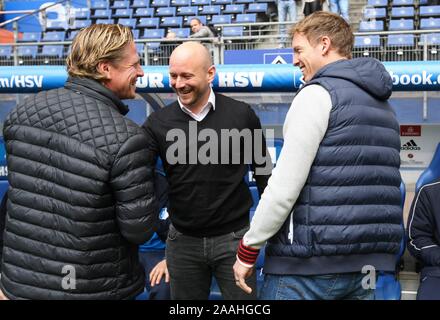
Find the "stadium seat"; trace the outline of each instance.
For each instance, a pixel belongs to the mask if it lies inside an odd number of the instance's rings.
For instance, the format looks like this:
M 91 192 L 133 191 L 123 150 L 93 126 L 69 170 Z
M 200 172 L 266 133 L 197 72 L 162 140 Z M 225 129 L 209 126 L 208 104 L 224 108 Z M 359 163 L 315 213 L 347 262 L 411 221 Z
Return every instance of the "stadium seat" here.
M 96 24 L 112 24 L 114 23 L 114 19 L 110 19 L 111 18 L 107 19 L 98 19 L 96 20 Z
M 93 9 L 107 9 L 108 7 L 109 1 L 103 0 L 91 0 L 91 3 L 90 8 Z
M 150 1 L 148 0 L 133 0 L 133 2 L 131 6 L 133 8 L 148 8 L 150 3 Z
M 243 36 L 243 28 L 240 26 L 231 26 L 229 27 L 224 27 L 223 30 L 222 35 L 225 37 L 239 37 Z
M 255 1 L 253 0 L 234 0 L 234 3 L 239 4 L 247 4 L 252 3 Z
M 142 36 L 140 37 L 143 39 L 159 39 L 164 38 L 165 34 L 165 30 L 163 29 L 145 29 Z
M 149 6 L 154 7 L 169 7 L 170 5 L 170 0 L 152 0 L 151 5 Z
M 51 30 L 66 30 L 68 27 L 67 21 L 57 20 L 51 20 L 47 22 L 46 31 Z
M 232 4 L 233 2 L 233 0 L 212 0 L 212 3 L 217 5 L 221 5 Z
M 380 36 L 378 35 L 370 35 L 368 36 L 355 36 L 355 40 L 354 47 L 356 48 L 363 47 L 361 48 L 368 47 L 380 47 Z
M 419 13 L 420 17 L 429 17 L 440 16 L 440 5 L 437 5 L 433 6 L 421 6 L 420 9 Z
M 153 17 L 154 15 L 154 9 L 152 8 L 136 8 L 135 13 L 134 11 L 133 17 Z
M 111 8 L 116 9 L 125 9 L 129 8 L 130 4 L 129 1 L 123 0 L 115 0 L 112 5 Z
M 237 14 L 236 18 L 235 23 L 255 23 L 256 21 L 256 15 L 255 13 L 252 13 L 248 14 Z
M 410 30 L 414 30 L 414 20 L 412 19 L 397 19 L 395 20 L 390 20 L 389 25 L 389 31 L 395 31 Z
M 160 25 L 162 27 L 178 27 L 178 28 L 182 27 L 183 18 L 181 17 L 164 17 L 161 22 Z
M 194 16 L 198 14 L 198 8 L 196 7 L 178 7 L 177 10 L 177 15 L 188 16 Z
M 370 7 L 366 7 L 363 13 L 364 19 L 368 20 L 375 19 L 385 19 L 387 15 L 386 10 L 386 8 L 380 8 Z
M 248 13 L 266 13 L 268 9 L 268 4 L 266 3 L 250 3 L 247 10 L 245 11 Z
M 421 42 L 422 44 L 425 42 L 425 38 L 428 45 L 440 45 L 440 33 L 430 33 L 432 34 L 421 35 Z
M 72 41 L 76 35 L 79 31 L 80 30 L 73 30 L 69 32 L 66 38 L 66 41 Z
M 8 59 L 12 57 L 12 46 L 8 45 L 9 46 L 0 46 L 0 57 L 4 58 L 8 58 Z
M 122 25 L 127 26 L 133 29 L 136 28 L 137 19 L 135 18 L 121 18 L 119 19 L 118 19 L 117 23 Z
M 420 29 L 440 29 L 440 18 L 422 18 L 424 19 L 420 19 Z
M 113 15 L 112 17 L 115 18 L 131 18 L 131 17 L 133 13 L 133 9 L 129 9 L 125 8 L 124 9 L 118 8 L 120 9 L 116 9 L 116 11 Z
M 392 6 L 414 6 L 414 0 L 393 0 L 392 2 Z
M 391 18 L 410 18 L 414 17 L 415 13 L 414 11 L 414 7 L 392 7 L 391 14 Z
M 32 45 L 28 46 L 18 46 L 18 56 L 23 57 L 30 57 L 34 58 L 37 56 L 38 50 L 38 46 L 36 45 Z
M 71 8 L 73 17 L 76 19 L 90 19 L 90 10 L 87 8 Z
M 360 32 L 379 31 L 383 31 L 384 29 L 384 22 L 381 20 L 374 20 L 370 21 L 361 21 L 359 26 L 359 30 Z
M 143 55 L 144 51 L 144 48 L 145 44 L 143 43 L 135 43 L 136 49 L 139 55 Z
M 55 57 L 62 58 L 63 56 L 64 46 L 62 45 L 43 45 L 42 47 L 42 51 L 40 55 L 41 56 Z
M 433 155 L 433 157 L 428 167 L 422 172 L 417 181 L 416 184 L 415 190 L 416 194 L 417 194 L 421 187 L 426 184 L 430 183 L 439 178 L 440 178 L 440 143 L 439 143 Z
M 48 42 L 57 41 L 57 42 L 61 41 L 65 41 L 65 32 L 63 31 L 58 31 L 60 32 L 54 31 L 50 31 L 52 32 L 48 32 L 44 33 L 42 40 L 44 42 Z
M 215 15 L 217 16 L 213 16 L 211 21 L 210 23 L 214 25 L 217 24 L 230 24 L 232 19 L 232 16 L 230 15 Z
M 414 35 L 412 34 L 392 34 L 387 36 L 387 46 L 414 46 Z
M 173 6 L 186 7 L 191 6 L 191 0 L 171 0 L 171 5 Z
M 41 40 L 41 32 L 23 32 L 22 38 L 17 41 L 21 42 L 40 42 Z
M 72 26 L 71 25 L 70 29 L 81 29 L 86 27 L 90 25 L 91 25 L 91 20 L 85 19 L 87 20 L 74 20 Z
M 158 28 L 159 26 L 159 21 L 160 19 L 156 17 L 152 18 L 140 18 L 137 27 L 140 28 Z
M 387 7 L 388 5 L 388 0 L 368 0 L 367 2 L 367 6 L 382 7 Z
M 211 4 L 211 0 L 192 0 L 192 5 L 199 6 L 209 5 Z
M 229 4 L 231 5 L 226 5 L 225 9 L 223 11 L 224 14 L 237 14 L 244 13 L 244 5 L 242 4 L 237 4 L 239 5 L 233 4 Z
M 156 11 L 156 16 L 160 17 L 169 16 L 175 16 L 176 14 L 176 8 L 174 7 L 158 7 Z
M 189 37 L 191 32 L 190 28 L 172 28 L 168 31 L 174 32 L 178 38 L 187 38 Z
M 200 10 L 200 14 L 207 15 L 220 15 L 221 13 L 221 6 L 219 5 L 208 5 L 202 7 L 202 10 Z
M 97 9 L 92 15 L 91 17 L 94 19 L 107 19 L 111 17 L 112 13 L 111 9 Z

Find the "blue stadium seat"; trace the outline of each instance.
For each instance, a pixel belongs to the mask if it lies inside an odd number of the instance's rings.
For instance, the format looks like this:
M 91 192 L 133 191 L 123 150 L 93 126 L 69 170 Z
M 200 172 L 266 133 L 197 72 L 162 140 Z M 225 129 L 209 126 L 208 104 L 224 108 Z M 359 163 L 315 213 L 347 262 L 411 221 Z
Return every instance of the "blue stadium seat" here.
M 142 56 L 144 53 L 144 48 L 145 44 L 143 43 L 135 43 L 136 49 L 138 54 Z
M 98 19 L 96 20 L 96 24 L 114 24 L 114 19 L 110 19 L 110 18 L 108 19 Z
M 8 45 L 9 46 L 0 46 L 0 57 L 5 58 L 11 58 L 12 56 L 12 46 Z
M 112 13 L 111 9 L 97 9 L 92 15 L 91 17 L 95 19 L 107 19 L 111 17 Z
M 41 40 L 41 32 L 23 32 L 22 37 L 22 38 L 17 41 L 21 42 L 40 42 Z
M 370 7 L 366 7 L 363 12 L 364 18 L 365 19 L 369 20 L 370 19 L 385 19 L 387 15 L 386 10 L 386 8 L 380 8 Z
M 138 29 L 134 29 L 134 28 L 130 31 L 132 31 L 134 39 L 137 40 L 135 39 L 139 39 L 140 34 L 140 30 Z
M 424 43 L 426 37 L 426 41 L 428 45 L 440 45 L 440 33 L 430 33 L 432 34 L 421 35 L 422 38 L 421 39 L 422 43 Z
M 215 15 L 217 16 L 213 16 L 210 23 L 215 25 L 216 24 L 230 24 L 232 19 L 232 16 L 230 15 Z
M 191 6 L 191 0 L 171 0 L 171 5 L 174 6 L 186 7 Z
M 219 5 L 208 5 L 202 7 L 202 10 L 200 10 L 200 14 L 207 15 L 220 15 L 221 13 L 221 6 Z
M 72 29 L 81 29 L 86 27 L 90 25 L 91 25 L 91 20 L 85 19 L 87 20 L 75 20 L 73 21 L 73 25 L 69 28 Z
M 384 22 L 381 20 L 374 20 L 370 21 L 361 21 L 359 26 L 359 30 L 360 32 L 377 31 L 383 31 L 384 29 Z
M 169 7 L 170 5 L 170 0 L 154 0 L 152 1 L 150 6 L 153 7 Z
M 245 4 L 254 3 L 254 0 L 234 0 L 234 3 L 239 4 Z
M 182 17 L 164 17 L 161 22 L 160 25 L 162 27 L 178 27 L 178 28 L 182 27 L 183 19 Z
M 205 26 L 207 22 L 206 16 L 202 16 L 204 15 L 200 16 L 188 16 L 184 18 L 184 26 L 190 26 L 190 23 L 192 19 L 196 18 L 200 20 Z
M 440 16 L 440 5 L 437 5 L 433 6 L 421 6 L 420 9 L 419 13 L 420 17 L 429 17 Z
M 37 56 L 38 50 L 38 46 L 36 45 L 31 45 L 29 46 L 18 46 L 18 56 L 29 56 L 34 58 Z
M 209 5 L 211 4 L 211 0 L 192 0 L 192 5 L 200 6 Z
M 164 38 L 165 34 L 165 30 L 163 29 L 145 29 L 142 36 L 140 37 L 143 39 L 159 39 Z
M 391 18 L 405 18 L 414 17 L 415 13 L 414 11 L 414 7 L 392 7 L 391 14 Z
M 46 28 L 46 32 L 48 30 L 56 30 L 67 29 L 68 25 L 66 21 L 56 21 L 58 20 L 52 21 L 48 21 Z
M 388 5 L 388 0 L 368 0 L 367 5 L 367 6 L 382 7 L 387 7 Z
M 42 48 L 41 56 L 48 56 L 62 58 L 63 56 L 64 46 L 62 45 L 43 45 Z
M 225 37 L 239 37 L 243 36 L 243 28 L 240 26 L 231 26 L 229 27 L 224 27 L 223 30 L 222 35 Z
M 440 27 L 440 18 L 422 18 L 424 19 L 420 19 L 420 29 L 439 29 Z
M 268 9 L 268 4 L 266 3 L 250 3 L 247 10 L 245 11 L 248 13 L 266 13 Z
M 71 9 L 73 12 L 73 17 L 76 19 L 90 19 L 90 10 L 87 8 L 73 8 Z
M 191 32 L 190 28 L 171 28 L 170 31 L 175 33 L 178 38 L 187 38 L 189 37 Z
M 256 13 L 250 13 L 248 14 L 237 14 L 235 22 L 238 23 L 255 23 L 256 21 Z
M 433 157 L 428 167 L 422 172 L 417 181 L 416 184 L 415 190 L 416 194 L 417 194 L 421 187 L 426 184 L 430 183 L 439 178 L 440 178 L 440 143 L 439 143 L 433 155 Z
M 242 4 L 237 4 L 239 5 L 233 4 L 228 4 L 230 5 L 226 5 L 225 9 L 223 11 L 224 14 L 235 14 L 244 13 L 244 5 Z
M 180 7 L 178 8 L 177 9 L 177 15 L 180 16 L 180 15 L 185 16 L 196 16 L 198 13 L 198 7 Z
M 54 31 L 50 31 L 52 32 L 48 32 L 44 33 L 42 40 L 43 42 L 48 41 L 46 42 L 53 41 L 57 41 L 57 42 L 61 41 L 65 41 L 65 32 L 63 31 L 58 31 L 60 32 Z
M 399 19 L 397 20 L 390 20 L 388 29 L 391 31 L 413 30 L 414 30 L 414 20 L 412 19 Z
M 387 46 L 399 47 L 404 46 L 414 46 L 414 35 L 412 34 L 392 34 L 387 36 Z
M 148 0 L 133 0 L 133 2 L 131 6 L 133 8 L 148 8 L 150 3 L 150 1 Z
M 102 0 L 91 0 L 91 3 L 90 8 L 93 9 L 104 9 L 108 8 L 109 2 L 110 1 Z
M 112 17 L 115 18 L 131 18 L 131 17 L 133 13 L 133 9 L 129 9 L 125 8 L 123 9 L 119 8 L 121 9 L 116 9 L 116 10 Z
M 153 17 L 154 15 L 154 9 L 152 8 L 136 8 L 135 13 L 134 11 L 133 17 Z
M 122 25 L 127 26 L 133 29 L 137 28 L 136 27 L 137 19 L 135 18 L 121 18 L 117 20 L 117 23 Z
M 176 8 L 174 7 L 158 7 L 156 11 L 156 16 L 160 17 L 169 16 L 175 16 L 176 14 Z
M 380 47 L 380 36 L 378 35 L 370 35 L 366 36 L 356 36 L 355 39 L 354 47 L 357 48 L 361 47 L 364 48 L 368 47 L 366 48 Z
M 221 5 L 232 4 L 233 2 L 233 0 L 212 0 L 212 4 Z
M 116 9 L 125 9 L 129 7 L 130 5 L 129 1 L 123 0 L 115 0 L 112 5 L 111 8 Z
M 79 31 L 80 30 L 73 30 L 69 32 L 67 37 L 66 38 L 67 41 L 72 41 L 76 35 Z
M 159 25 L 160 19 L 156 17 L 152 18 L 140 18 L 137 27 L 140 28 L 159 28 Z
M 414 0 L 393 0 L 392 2 L 392 6 L 414 6 Z

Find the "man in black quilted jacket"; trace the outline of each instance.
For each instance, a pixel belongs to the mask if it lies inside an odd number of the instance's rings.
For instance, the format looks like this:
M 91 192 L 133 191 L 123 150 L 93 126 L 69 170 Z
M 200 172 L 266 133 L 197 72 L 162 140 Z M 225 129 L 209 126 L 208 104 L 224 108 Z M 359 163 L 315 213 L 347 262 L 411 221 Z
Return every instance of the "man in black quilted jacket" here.
M 155 230 L 158 219 L 158 212 L 153 190 L 153 161 L 146 149 L 147 139 L 143 129 L 124 116 L 129 110 L 120 99 L 134 98 L 137 78 L 143 75 L 130 29 L 119 25 L 103 25 L 97 24 L 80 31 L 73 42 L 67 61 L 68 80 L 63 88 L 45 91 L 31 97 L 11 111 L 4 124 L 4 135 L 7 153 L 9 187 L 0 284 L 0 289 L 8 299 L 133 299 L 143 291 L 145 280 L 144 272 L 138 260 L 138 245 L 150 238 Z

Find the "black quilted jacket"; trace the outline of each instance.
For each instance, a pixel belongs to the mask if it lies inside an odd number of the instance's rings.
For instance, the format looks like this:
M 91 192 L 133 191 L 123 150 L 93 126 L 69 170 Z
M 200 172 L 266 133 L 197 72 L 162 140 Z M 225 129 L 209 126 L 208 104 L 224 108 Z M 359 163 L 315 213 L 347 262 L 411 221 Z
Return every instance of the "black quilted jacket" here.
M 69 78 L 64 88 L 47 91 L 34 95 L 18 106 L 8 115 L 4 128 L 10 184 L 2 263 L 1 289 L 10 299 L 132 299 L 143 290 L 145 279 L 143 270 L 138 262 L 137 245 L 144 242 L 152 236 L 157 224 L 157 206 L 153 190 L 153 160 L 146 149 L 147 139 L 142 128 L 123 116 L 129 110 L 112 92 L 91 79 Z

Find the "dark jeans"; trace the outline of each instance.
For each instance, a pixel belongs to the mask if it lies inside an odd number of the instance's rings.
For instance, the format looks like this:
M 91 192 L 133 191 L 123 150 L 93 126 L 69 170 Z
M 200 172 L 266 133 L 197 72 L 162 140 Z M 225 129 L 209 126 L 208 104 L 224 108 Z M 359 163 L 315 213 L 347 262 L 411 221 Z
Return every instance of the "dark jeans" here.
M 165 250 L 151 250 L 153 251 L 139 252 L 139 259 L 145 270 L 147 296 L 148 300 L 170 300 L 170 284 L 165 282 L 165 276 L 162 277 L 160 284 L 152 287 L 150 285 L 149 274 L 154 267 L 161 261 L 165 258 Z
M 236 260 L 236 254 L 239 242 L 249 227 L 220 236 L 198 238 L 185 235 L 179 232 L 170 224 L 166 248 L 166 254 L 168 269 L 170 274 L 171 294 L 172 299 L 205 300 L 209 298 L 212 276 L 214 276 L 217 282 L 224 299 L 231 300 L 237 300 L 256 299 L 256 277 L 255 272 L 246 282 L 254 291 L 249 295 L 236 286 L 233 273 L 233 265 Z
M 417 300 L 440 300 L 440 277 L 428 276 L 424 276 L 421 280 L 417 295 Z

